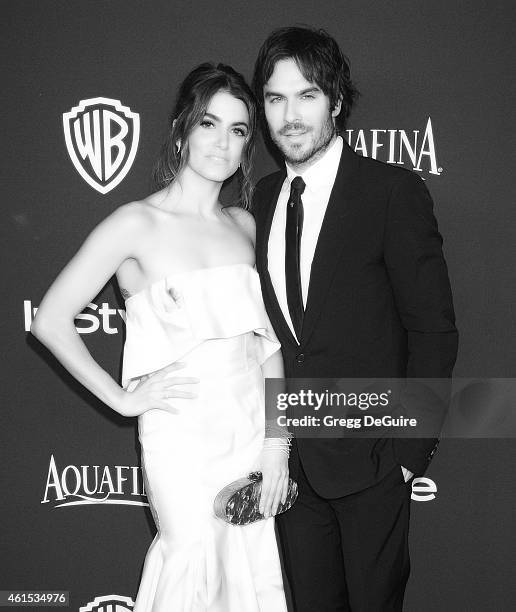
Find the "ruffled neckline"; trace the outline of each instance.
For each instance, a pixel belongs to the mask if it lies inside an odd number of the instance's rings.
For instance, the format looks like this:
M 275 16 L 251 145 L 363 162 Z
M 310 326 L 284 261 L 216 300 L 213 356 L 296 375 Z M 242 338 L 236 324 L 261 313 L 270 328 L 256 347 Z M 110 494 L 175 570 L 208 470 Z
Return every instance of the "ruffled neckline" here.
M 176 279 L 210 272 L 219 271 L 225 269 L 238 268 L 243 267 L 252 270 L 256 270 L 255 267 L 247 263 L 236 263 L 232 264 L 229 264 L 196 268 L 187 271 L 168 274 L 157 279 L 139 291 L 125 298 L 126 305 L 130 301 L 139 296 L 144 295 L 150 291 L 159 284 L 174 278 Z
M 182 358 L 207 340 L 216 341 L 254 332 L 252 339 L 246 341 L 254 343 L 256 362 L 261 364 L 280 347 L 265 310 L 262 298 L 259 275 L 253 265 L 246 263 L 237 263 L 196 269 L 184 272 L 168 274 L 126 299 L 126 335 L 123 365 L 123 386 L 127 386 L 131 380 L 157 370 Z

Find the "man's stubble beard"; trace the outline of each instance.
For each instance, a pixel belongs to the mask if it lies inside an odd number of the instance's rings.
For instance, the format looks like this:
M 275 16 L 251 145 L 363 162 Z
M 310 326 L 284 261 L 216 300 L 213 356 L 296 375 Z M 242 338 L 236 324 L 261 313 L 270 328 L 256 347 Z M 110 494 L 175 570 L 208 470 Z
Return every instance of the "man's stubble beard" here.
M 329 114 L 327 120 L 324 124 L 318 138 L 306 152 L 296 156 L 292 155 L 292 149 L 284 147 L 279 137 L 271 135 L 273 141 L 283 155 L 286 162 L 292 166 L 300 166 L 310 162 L 310 165 L 322 157 L 329 146 L 336 136 L 337 132 L 332 116 Z

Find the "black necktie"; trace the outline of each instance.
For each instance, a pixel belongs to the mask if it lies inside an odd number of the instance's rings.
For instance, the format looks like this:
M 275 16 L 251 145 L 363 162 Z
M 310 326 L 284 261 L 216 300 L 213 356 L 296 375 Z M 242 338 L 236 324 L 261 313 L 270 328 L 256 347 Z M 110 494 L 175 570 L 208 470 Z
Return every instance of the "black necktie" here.
M 300 341 L 304 312 L 300 273 L 300 247 L 303 223 L 303 206 L 301 195 L 306 187 L 302 177 L 298 176 L 291 181 L 291 189 L 287 207 L 287 212 L 285 236 L 285 270 L 287 301 L 290 314 L 296 336 Z

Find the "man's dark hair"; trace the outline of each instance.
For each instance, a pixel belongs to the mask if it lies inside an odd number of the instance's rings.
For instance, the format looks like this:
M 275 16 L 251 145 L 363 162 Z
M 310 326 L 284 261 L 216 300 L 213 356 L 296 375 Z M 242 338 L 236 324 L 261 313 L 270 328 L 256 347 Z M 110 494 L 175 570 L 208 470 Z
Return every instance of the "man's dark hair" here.
M 340 99 L 343 107 L 336 119 L 336 124 L 339 131 L 343 130 L 358 92 L 351 80 L 349 62 L 340 49 L 336 41 L 323 29 L 317 29 L 305 27 L 285 27 L 273 31 L 264 42 L 259 52 L 254 68 L 253 87 L 261 110 L 263 110 L 263 87 L 272 74 L 276 63 L 280 60 L 293 59 L 306 80 L 319 86 L 325 95 L 329 97 L 332 111 Z

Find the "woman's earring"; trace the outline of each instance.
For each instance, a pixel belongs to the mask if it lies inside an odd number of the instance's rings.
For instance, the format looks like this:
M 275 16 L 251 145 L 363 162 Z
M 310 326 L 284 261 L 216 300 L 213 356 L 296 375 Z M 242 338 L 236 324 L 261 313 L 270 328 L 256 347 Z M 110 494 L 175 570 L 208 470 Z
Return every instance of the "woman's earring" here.
M 181 141 L 177 141 L 175 146 L 176 146 L 177 153 L 180 153 L 181 147 Z

